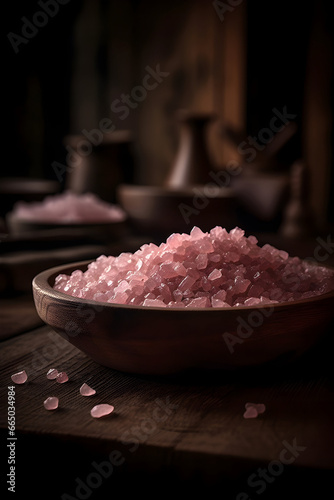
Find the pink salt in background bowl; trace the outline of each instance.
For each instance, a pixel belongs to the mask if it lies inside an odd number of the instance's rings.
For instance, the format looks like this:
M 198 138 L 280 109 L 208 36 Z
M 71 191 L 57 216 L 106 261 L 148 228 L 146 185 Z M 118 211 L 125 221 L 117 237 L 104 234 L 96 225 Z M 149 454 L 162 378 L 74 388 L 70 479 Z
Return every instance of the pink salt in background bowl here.
M 78 236 L 79 235 L 89 235 L 90 238 L 105 239 L 115 239 L 119 238 L 125 234 L 127 229 L 128 219 L 126 212 L 118 205 L 105 202 L 93 193 L 87 193 L 80 195 L 69 192 L 66 192 L 46 197 L 41 202 L 29 203 L 20 202 L 13 206 L 13 210 L 6 215 L 6 223 L 11 233 L 15 235 L 32 232 L 49 231 L 55 231 L 59 234 Z M 52 202 L 54 207 L 49 206 Z
M 327 334 L 334 319 L 334 291 L 306 299 L 265 305 L 216 308 L 189 308 L 185 309 L 156 307 L 121 305 L 77 298 L 53 289 L 56 277 L 60 274 L 70 275 L 75 269 L 85 271 L 91 260 L 52 268 L 37 275 L 32 284 L 35 306 L 42 320 L 68 341 L 100 364 L 124 372 L 151 375 L 168 375 L 191 369 L 231 370 L 271 365 L 281 365 L 297 358 L 313 347 Z

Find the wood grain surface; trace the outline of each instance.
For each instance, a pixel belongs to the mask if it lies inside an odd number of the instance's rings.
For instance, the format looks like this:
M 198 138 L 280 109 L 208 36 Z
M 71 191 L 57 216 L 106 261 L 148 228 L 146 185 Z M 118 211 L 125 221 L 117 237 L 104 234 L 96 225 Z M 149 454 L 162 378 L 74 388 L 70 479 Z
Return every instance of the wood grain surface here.
M 31 293 L 29 294 L 19 294 L 14 297 L 1 299 L 0 318 L 0 340 L 6 339 L 37 327 L 43 324 L 42 320 L 37 313 L 35 305 Z
M 165 377 L 134 376 L 100 366 L 59 336 L 46 326 L 1 343 L 1 398 L 4 402 L 12 373 L 25 369 L 29 377 L 27 384 L 15 386 L 16 408 L 17 455 L 22 470 L 19 490 L 23 489 L 22 474 L 32 474 L 36 467 L 51 481 L 57 480 L 48 498 L 82 498 L 75 494 L 78 477 L 84 481 L 95 470 L 92 464 L 107 460 L 113 450 L 125 460 L 115 468 L 115 473 L 96 489 L 92 488 L 92 498 L 109 498 L 110 493 L 145 486 L 145 491 L 154 492 L 154 478 L 160 480 L 161 498 L 171 489 L 210 492 L 213 486 L 221 486 L 234 499 L 242 490 L 254 498 L 255 487 L 250 487 L 247 482 L 251 474 L 256 474 L 260 466 L 267 469 L 273 460 L 278 460 L 284 447 L 298 443 L 297 455 L 271 487 L 271 498 L 280 498 L 283 485 L 299 484 L 299 488 L 323 487 L 334 467 L 334 437 L 332 427 L 334 415 L 333 387 L 333 372 L 328 353 L 333 341 L 329 339 L 308 357 L 288 369 L 262 374 L 255 371 L 237 374 L 218 372 L 190 372 L 181 376 Z M 110 403 L 116 408 L 110 416 L 97 420 L 90 417 L 90 409 L 98 403 Z M 242 418 L 247 401 L 266 404 L 266 412 L 255 419 Z M 49 367 L 67 371 L 70 380 L 63 385 L 45 378 Z M 44 410 L 43 401 L 49 396 L 59 396 L 59 408 L 54 412 Z M 80 395 L 79 388 L 84 381 L 97 390 L 96 395 L 86 398 Z M 1 435 L 5 440 L 7 424 L 6 413 L 1 411 Z M 39 491 L 36 484 L 32 491 Z

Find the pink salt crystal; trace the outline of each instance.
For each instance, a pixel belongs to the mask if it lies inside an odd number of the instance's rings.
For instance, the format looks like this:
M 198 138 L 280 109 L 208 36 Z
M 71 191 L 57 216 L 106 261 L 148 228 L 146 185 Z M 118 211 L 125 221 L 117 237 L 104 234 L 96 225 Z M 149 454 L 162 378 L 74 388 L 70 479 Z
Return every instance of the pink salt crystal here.
M 48 397 L 43 403 L 46 410 L 54 410 L 58 408 L 59 403 L 59 399 L 56 397 Z
M 183 265 L 181 262 L 177 262 L 174 264 L 174 268 L 175 272 L 177 272 L 179 276 L 181 276 L 185 277 L 187 274 L 187 270 Z
M 215 254 L 210 254 L 209 256 L 209 260 L 213 262 L 217 262 L 216 263 L 220 261 L 221 260 L 221 256 L 219 254 L 213 253 Z
M 178 302 L 172 301 L 168 303 L 168 307 L 173 308 L 184 308 L 185 306 L 186 305 L 182 302 Z
M 143 303 L 143 306 L 152 307 L 166 307 L 166 305 L 162 300 L 152 299 L 145 299 Z
M 281 298 L 283 294 L 283 290 L 282 290 L 279 288 L 275 288 L 271 290 L 269 295 L 271 300 L 277 300 L 281 299 Z
M 206 297 L 198 297 L 191 300 L 190 301 L 187 305 L 186 307 L 188 308 L 191 307 L 203 308 L 208 307 L 209 303 L 209 299 Z
M 261 414 L 265 412 L 266 408 L 267 407 L 263 404 L 258 404 L 254 407 L 256 408 L 258 413 Z
M 229 262 L 237 262 L 239 259 L 239 254 L 235 252 L 231 251 L 226 254 L 226 261 Z
M 208 280 L 213 281 L 221 277 L 222 275 L 221 271 L 217 269 L 215 269 L 209 274 L 208 279 Z
M 226 299 L 226 295 L 227 295 L 225 290 L 220 290 L 215 294 L 214 294 L 212 298 L 215 298 L 220 300 L 224 300 Z
M 181 245 L 183 240 L 181 235 L 177 233 L 173 233 L 167 238 L 166 243 L 173 248 L 176 248 Z
M 251 244 L 256 245 L 258 243 L 258 239 L 255 236 L 251 235 L 249 237 L 248 235 L 248 240 Z
M 247 290 L 251 283 L 248 279 L 245 280 L 239 276 L 238 275 L 235 279 L 234 292 L 236 294 L 243 293 Z
M 145 283 L 146 288 L 150 291 L 152 291 L 158 286 L 161 284 L 163 278 L 161 276 L 159 279 L 159 276 L 155 274 L 149 277 L 149 278 Z
M 84 382 L 80 388 L 80 394 L 83 396 L 91 396 L 97 393 L 96 392 L 96 391 L 85 383 Z
M 170 288 L 165 284 L 161 284 L 161 286 L 157 289 L 161 292 L 161 296 L 164 298 L 162 299 L 166 304 L 173 299 L 172 294 Z
M 214 248 L 209 238 L 205 237 L 206 238 L 197 239 L 197 240 L 193 242 L 191 246 L 189 246 L 189 249 L 194 251 L 198 254 L 199 253 L 207 254 L 211 252 L 213 252 Z
M 212 298 L 211 301 L 212 307 L 215 308 L 226 307 L 230 307 L 230 305 L 222 300 L 216 298 Z
M 251 298 L 247 298 L 244 302 L 244 305 L 247 306 L 252 306 L 256 305 L 261 304 L 261 300 L 259 298 L 253 297 L 249 297 Z
M 251 407 L 255 408 L 258 414 L 260 414 L 264 413 L 266 409 L 265 405 L 261 403 L 259 404 L 249 402 L 245 404 L 245 408 L 247 409 Z
M 119 285 L 115 288 L 114 292 L 115 294 L 124 292 L 130 288 L 130 287 L 127 281 L 123 280 L 119 283 Z
M 189 299 L 194 297 L 194 292 L 191 290 L 189 289 L 184 292 L 183 293 L 183 298 L 185 299 Z
M 276 300 L 272 300 L 267 297 L 263 295 L 259 299 L 261 304 L 275 304 L 279 302 Z
M 258 412 L 254 406 L 249 406 L 246 410 L 243 415 L 243 417 L 247 419 L 252 418 L 256 418 L 258 416 Z
M 178 288 L 181 292 L 183 292 L 192 287 L 194 284 L 196 280 L 190 276 L 188 275 L 182 280 Z
M 56 378 L 56 381 L 59 383 L 64 383 L 68 381 L 69 379 L 69 378 L 66 372 L 59 372 Z
M 175 270 L 175 265 L 174 265 L 171 263 L 162 263 L 160 266 L 160 273 L 163 278 L 171 278 L 175 277 L 179 275 L 178 271 Z
M 16 384 L 22 384 L 26 382 L 28 377 L 27 378 L 27 374 L 25 370 L 18 372 L 12 375 L 11 376 L 12 381 Z
M 205 269 L 208 263 L 208 258 L 207 254 L 200 254 L 196 257 L 195 261 L 197 269 Z
M 222 241 L 228 237 L 228 233 L 225 228 L 220 227 L 222 226 L 217 226 L 210 230 L 210 235 L 213 239 Z
M 201 285 L 202 289 L 206 292 L 208 292 L 210 291 L 212 287 L 212 283 L 210 282 L 206 276 L 204 276 L 201 281 Z
M 100 418 L 104 416 L 108 415 L 113 412 L 114 408 L 112 405 L 106 404 L 100 404 L 93 407 L 90 412 L 91 416 L 95 418 Z
M 256 285 L 251 285 L 251 286 L 248 291 L 248 295 L 251 297 L 258 297 L 263 293 L 264 289 L 264 288 L 259 285 L 258 285 L 254 284 Z
M 178 289 L 173 292 L 174 301 L 175 300 L 177 302 L 181 302 L 183 297 L 183 296 L 182 292 Z
M 287 252 L 283 250 L 281 250 L 280 252 L 279 250 L 279 255 L 283 260 L 287 260 L 289 257 L 289 256 L 288 252 Z
M 202 232 L 201 229 L 195 226 L 191 231 L 190 234 L 191 238 L 194 240 L 202 239 L 204 235 L 206 234 Z
M 109 297 L 107 301 L 107 302 L 111 303 L 126 304 L 128 299 L 128 297 L 127 293 L 123 292 L 125 293 L 118 293 L 114 296 L 116 297 Z
M 230 231 L 230 236 L 231 236 L 236 240 L 240 240 L 244 235 L 244 231 L 237 227 Z
M 58 374 L 58 370 L 56 369 L 49 369 L 46 376 L 49 380 L 53 380 L 53 379 L 57 378 Z
M 306 292 L 302 294 L 302 298 L 310 298 L 314 296 L 314 292 Z

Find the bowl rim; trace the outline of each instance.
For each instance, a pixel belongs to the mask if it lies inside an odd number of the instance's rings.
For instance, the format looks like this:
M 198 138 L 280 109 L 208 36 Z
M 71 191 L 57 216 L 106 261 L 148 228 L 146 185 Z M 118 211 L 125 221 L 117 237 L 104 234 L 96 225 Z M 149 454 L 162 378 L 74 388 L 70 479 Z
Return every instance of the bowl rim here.
M 55 275 L 64 274 L 67 269 L 71 272 L 79 268 L 87 267 L 89 263 L 94 262 L 94 258 L 89 260 L 79 261 L 52 267 L 41 272 L 34 277 L 32 281 L 33 292 L 38 290 L 52 298 L 64 303 L 66 302 L 79 305 L 81 304 L 95 308 L 100 307 L 114 309 L 140 310 L 143 311 L 168 311 L 167 314 L 172 312 L 178 314 L 187 314 L 187 311 L 201 313 L 220 314 L 224 311 L 248 311 L 268 309 L 280 310 L 280 309 L 294 306 L 317 303 L 327 299 L 334 299 L 334 290 L 329 292 L 305 299 L 301 299 L 276 303 L 262 304 L 250 306 L 241 306 L 219 307 L 215 308 L 209 307 L 204 308 L 196 307 L 179 308 L 175 307 L 174 308 L 157 306 L 151 307 L 140 305 L 133 305 L 103 302 L 76 297 L 64 293 L 54 289 L 49 280 Z M 324 266 L 320 266 L 334 270 L 333 266 Z
M 169 197 L 194 197 L 196 194 L 193 189 L 205 191 L 207 184 L 198 184 L 187 187 L 179 187 L 151 185 L 129 184 L 124 183 L 119 185 L 117 189 L 118 195 L 123 198 L 134 197 Z M 215 194 L 213 195 L 205 194 L 208 198 L 212 199 L 216 198 L 220 200 L 227 198 L 235 198 L 236 195 L 233 187 L 229 186 L 217 186 L 215 188 Z M 210 185 L 210 182 L 206 183 Z

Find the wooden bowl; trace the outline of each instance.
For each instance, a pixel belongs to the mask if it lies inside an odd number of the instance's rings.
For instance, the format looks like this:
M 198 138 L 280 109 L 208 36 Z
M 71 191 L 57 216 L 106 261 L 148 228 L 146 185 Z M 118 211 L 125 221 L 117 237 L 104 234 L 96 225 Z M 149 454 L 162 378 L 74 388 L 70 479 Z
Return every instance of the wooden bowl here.
M 238 198 L 249 212 L 252 213 L 261 220 L 269 221 L 275 218 L 278 212 L 281 212 L 284 208 L 288 198 L 289 180 L 289 176 L 285 174 L 277 174 L 255 173 L 252 175 L 241 175 L 233 180 L 233 187 Z
M 167 375 L 190 369 L 238 369 L 285 362 L 295 358 L 311 348 L 326 332 L 334 318 L 334 291 L 311 299 L 265 306 L 229 308 L 181 309 L 139 307 L 103 303 L 76 298 L 54 290 L 53 285 L 57 274 L 68 274 L 77 269 L 86 270 L 89 260 L 46 270 L 35 277 L 32 284 L 35 305 L 41 319 L 67 340 L 100 364 L 125 372 L 153 375 Z
M 199 186 L 192 188 L 175 188 L 163 186 L 127 185 L 123 184 L 118 187 L 117 195 L 119 203 L 128 215 L 134 229 L 141 233 L 156 234 L 164 239 L 174 232 L 189 232 L 193 226 L 198 226 L 204 231 L 208 231 L 213 227 L 217 225 L 224 227 L 229 230 L 234 228 L 237 224 L 236 211 L 236 199 L 232 188 L 214 186 L 210 190 L 210 186 Z

